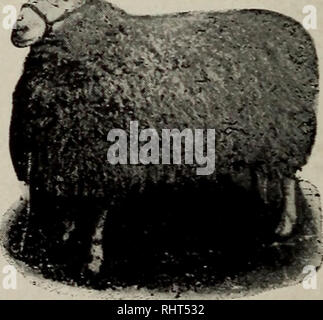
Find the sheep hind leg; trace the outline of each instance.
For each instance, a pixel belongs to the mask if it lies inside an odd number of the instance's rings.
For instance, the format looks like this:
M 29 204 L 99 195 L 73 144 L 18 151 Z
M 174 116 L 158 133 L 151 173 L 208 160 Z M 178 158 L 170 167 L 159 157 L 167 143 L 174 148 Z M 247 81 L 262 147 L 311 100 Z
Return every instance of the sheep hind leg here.
M 281 221 L 276 230 L 276 234 L 277 234 L 282 237 L 286 237 L 290 235 L 291 234 L 296 223 L 297 217 L 296 201 L 295 190 L 295 180 L 293 179 L 288 179 L 290 178 L 283 180 L 284 202 L 284 210 L 282 214 L 282 217 Z
M 257 191 L 260 197 L 265 205 L 269 205 L 276 210 L 282 213 L 280 222 L 278 226 L 275 231 L 275 233 L 282 237 L 286 237 L 291 234 L 296 223 L 297 217 L 295 198 L 295 179 L 286 178 L 282 180 L 278 178 L 274 179 L 269 179 L 266 175 L 256 171 L 257 185 Z

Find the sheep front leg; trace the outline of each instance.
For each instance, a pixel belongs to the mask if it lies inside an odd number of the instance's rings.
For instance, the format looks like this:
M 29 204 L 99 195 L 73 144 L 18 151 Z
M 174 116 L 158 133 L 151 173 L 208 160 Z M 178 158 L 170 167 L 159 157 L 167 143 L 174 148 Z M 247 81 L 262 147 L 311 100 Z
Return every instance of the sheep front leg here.
M 104 210 L 103 214 L 99 217 L 98 221 L 96 224 L 94 233 L 92 237 L 92 242 L 90 250 L 90 255 L 92 258 L 91 262 L 88 265 L 88 269 L 94 273 L 94 274 L 98 274 L 100 272 L 102 264 L 103 264 L 104 257 L 102 241 L 103 239 L 105 222 L 107 217 L 107 210 Z
M 285 179 L 283 183 L 284 197 L 284 210 L 282 215 L 282 219 L 277 229 L 276 228 L 276 233 L 280 236 L 284 237 L 289 236 L 292 232 L 297 219 L 296 203 L 295 202 L 296 199 L 295 194 L 295 180 L 293 179 Z

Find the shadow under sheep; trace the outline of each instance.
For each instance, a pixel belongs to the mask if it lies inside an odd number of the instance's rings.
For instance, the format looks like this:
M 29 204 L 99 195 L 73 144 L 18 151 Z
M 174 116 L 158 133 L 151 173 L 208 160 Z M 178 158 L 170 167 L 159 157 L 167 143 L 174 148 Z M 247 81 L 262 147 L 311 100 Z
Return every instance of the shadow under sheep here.
M 88 267 L 93 258 L 90 253 L 93 242 L 92 235 L 97 221 L 94 217 L 97 208 L 93 208 L 93 203 L 89 205 L 80 199 L 79 208 L 75 208 L 75 217 L 59 211 L 57 201 L 51 206 L 50 199 L 44 200 L 43 207 L 39 206 L 40 212 L 27 213 L 25 204 L 12 215 L 8 226 L 5 246 L 10 256 L 22 261 L 46 278 L 89 287 L 102 290 L 110 288 L 136 286 L 150 289 L 167 290 L 175 285 L 183 291 L 189 290 L 202 291 L 206 289 L 223 290 L 229 294 L 235 287 L 242 291 L 255 291 L 278 287 L 300 281 L 306 276 L 301 273 L 306 265 L 321 266 L 321 225 L 319 202 L 319 196 L 314 187 L 308 183 L 302 181 L 298 183 L 296 204 L 298 209 L 298 221 L 293 233 L 289 238 L 278 238 L 274 232 L 279 222 L 279 207 L 266 207 L 261 200 L 257 201 L 257 193 L 232 183 L 228 178 L 224 177 L 217 184 L 201 183 L 197 186 L 187 182 L 184 187 L 151 186 L 144 194 L 134 189 L 128 200 L 107 215 L 103 231 L 103 237 L 99 244 L 101 248 L 100 272 L 91 272 Z M 66 220 L 73 221 L 73 227 L 63 224 Z M 62 207 L 66 208 L 66 204 L 62 199 Z M 24 238 L 28 227 L 28 238 Z

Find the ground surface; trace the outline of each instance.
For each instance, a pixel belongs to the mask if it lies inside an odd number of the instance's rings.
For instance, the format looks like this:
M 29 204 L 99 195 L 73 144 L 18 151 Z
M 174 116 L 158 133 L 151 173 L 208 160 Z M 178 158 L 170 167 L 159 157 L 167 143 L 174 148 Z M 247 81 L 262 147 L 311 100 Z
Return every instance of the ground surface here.
M 32 272 L 41 277 L 70 284 L 76 284 L 106 291 L 110 297 L 127 292 L 127 296 L 137 296 L 140 288 L 147 294 L 165 292 L 170 292 L 179 297 L 184 296 L 189 292 L 195 292 L 204 296 L 215 292 L 221 297 L 239 297 L 293 284 L 304 279 L 303 268 L 308 265 L 321 266 L 321 223 L 320 200 L 316 188 L 306 182 L 300 182 L 297 194 L 298 222 L 292 235 L 284 240 L 271 235 L 277 223 L 275 219 L 263 217 L 255 222 L 252 210 L 250 220 L 244 216 L 246 208 L 241 202 L 230 209 L 240 208 L 239 216 L 207 220 L 206 208 L 200 207 L 201 211 L 197 213 L 199 219 L 189 216 L 184 220 L 182 215 L 177 219 L 148 220 L 145 214 L 137 214 L 137 219 L 130 219 L 134 214 L 126 216 L 128 223 L 137 229 L 142 225 L 142 231 L 149 235 L 138 241 L 129 227 L 124 231 L 118 227 L 118 220 L 110 236 L 106 235 L 103 245 L 105 260 L 98 274 L 86 273 L 62 264 L 44 263 L 44 250 L 36 243 L 37 237 L 28 246 L 24 245 L 24 229 L 26 222 L 25 206 L 21 201 L 6 213 L 4 223 L 5 227 L 2 233 L 2 240 L 10 257 L 15 259 L 22 272 Z M 118 256 L 109 244 L 112 236 L 116 240 L 118 230 L 123 237 L 128 234 L 130 241 L 115 241 L 113 246 L 121 252 Z M 155 236 L 148 234 L 155 229 L 146 227 L 153 222 L 157 223 L 163 232 L 154 232 Z M 175 226 L 169 225 L 171 220 Z M 165 210 L 161 203 L 161 210 Z M 109 225 L 105 228 L 109 230 Z M 129 245 L 129 249 L 124 248 Z M 134 251 L 131 256 L 130 251 Z

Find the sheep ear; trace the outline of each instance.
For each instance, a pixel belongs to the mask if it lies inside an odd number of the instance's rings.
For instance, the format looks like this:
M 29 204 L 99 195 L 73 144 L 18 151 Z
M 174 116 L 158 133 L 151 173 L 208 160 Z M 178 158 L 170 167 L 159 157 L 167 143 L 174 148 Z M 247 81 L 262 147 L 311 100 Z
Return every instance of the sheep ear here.
M 76 8 L 84 4 L 85 2 L 85 0 L 46 0 L 54 6 L 57 7 L 63 7 L 68 6 L 66 7 Z
M 49 3 L 56 7 L 59 7 L 61 1 L 59 0 L 47 0 Z
M 46 0 L 50 3 L 55 7 L 66 11 L 70 12 L 80 7 L 84 4 L 86 0 Z
M 66 5 L 67 8 L 71 10 L 72 10 L 76 9 L 80 7 L 84 4 L 85 4 L 86 0 L 57 0 L 55 1 L 59 1 L 63 2 L 63 5 Z
M 77 6 L 81 6 L 85 4 L 86 0 L 76 0 L 76 2 Z

